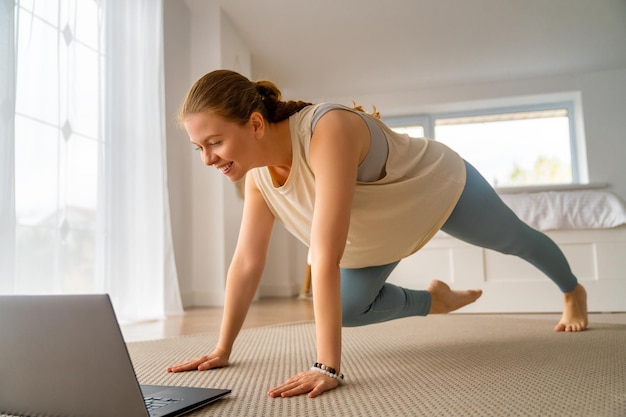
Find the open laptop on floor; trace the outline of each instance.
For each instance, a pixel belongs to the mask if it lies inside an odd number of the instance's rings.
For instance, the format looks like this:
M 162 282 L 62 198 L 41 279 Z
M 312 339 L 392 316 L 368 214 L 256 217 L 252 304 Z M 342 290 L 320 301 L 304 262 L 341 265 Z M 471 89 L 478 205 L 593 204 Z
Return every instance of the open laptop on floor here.
M 139 385 L 108 295 L 51 295 L 47 296 L 0 296 L 0 413 L 23 415 L 84 416 L 165 417 L 179 416 L 210 403 L 228 394 L 231 390 L 145 385 Z M 150 410 L 144 401 L 144 394 L 154 400 Z

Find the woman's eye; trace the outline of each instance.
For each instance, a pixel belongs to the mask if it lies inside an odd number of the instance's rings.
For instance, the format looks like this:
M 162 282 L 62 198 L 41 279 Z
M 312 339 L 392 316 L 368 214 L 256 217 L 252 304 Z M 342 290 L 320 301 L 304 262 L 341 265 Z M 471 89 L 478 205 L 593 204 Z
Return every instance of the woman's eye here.
M 213 147 L 218 145 L 221 144 L 221 141 L 216 141 L 218 142 L 213 142 L 209 143 L 209 146 Z
M 197 146 L 193 149 L 196 151 L 201 151 L 202 149 L 202 147 L 198 146 Z

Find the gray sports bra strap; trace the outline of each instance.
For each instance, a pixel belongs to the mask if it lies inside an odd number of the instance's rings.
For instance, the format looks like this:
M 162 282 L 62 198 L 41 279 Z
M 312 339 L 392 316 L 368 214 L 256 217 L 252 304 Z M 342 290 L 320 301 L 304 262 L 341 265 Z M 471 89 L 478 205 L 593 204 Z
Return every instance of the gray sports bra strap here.
M 384 176 L 386 163 L 388 155 L 388 144 L 383 130 L 372 120 L 363 113 L 338 104 L 324 103 L 319 106 L 315 111 L 311 123 L 312 132 L 320 118 L 329 111 L 336 109 L 347 110 L 359 115 L 366 123 L 370 132 L 370 148 L 368 153 L 358 168 L 357 176 L 357 180 L 361 182 L 373 182 L 379 180 Z

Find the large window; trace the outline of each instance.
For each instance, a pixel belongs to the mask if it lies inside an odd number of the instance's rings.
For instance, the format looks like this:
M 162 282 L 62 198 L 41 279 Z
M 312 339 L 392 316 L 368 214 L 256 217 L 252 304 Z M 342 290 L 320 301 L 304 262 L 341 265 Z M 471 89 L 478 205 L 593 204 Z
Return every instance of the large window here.
M 118 319 L 123 321 L 151 319 L 182 311 L 172 245 L 167 187 L 164 120 L 162 0 L 109 1 L 95 0 L 0 0 L 0 33 L 0 68 L 0 230 L 0 293 L 15 294 L 84 293 L 105 292 L 110 294 Z
M 492 185 L 502 187 L 530 186 L 579 183 L 579 178 L 573 102 L 564 102 L 529 106 L 415 116 L 391 118 L 384 120 L 396 131 L 416 137 L 425 136 L 446 144 L 459 153 L 462 157 L 475 166 Z
M 98 1 L 20 1 L 16 3 L 15 15 L 17 68 L 15 116 L 16 292 L 72 292 L 93 290 L 99 157 L 100 67 L 102 57 L 100 35 L 101 12 Z

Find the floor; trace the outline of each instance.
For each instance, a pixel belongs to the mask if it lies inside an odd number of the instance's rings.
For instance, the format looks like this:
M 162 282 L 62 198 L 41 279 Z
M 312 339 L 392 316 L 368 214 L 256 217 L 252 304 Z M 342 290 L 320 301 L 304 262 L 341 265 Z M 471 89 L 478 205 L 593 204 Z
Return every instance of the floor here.
M 199 307 L 186 309 L 184 315 L 169 317 L 167 319 L 121 325 L 123 336 L 127 342 L 157 339 L 206 332 L 218 332 L 220 327 L 222 312 L 222 307 Z M 312 302 L 308 300 L 295 298 L 264 298 L 252 303 L 245 322 L 243 328 L 257 327 L 290 322 L 312 320 L 313 316 Z
M 222 307 L 189 308 L 182 316 L 170 317 L 166 319 L 122 325 L 122 332 L 127 342 L 158 339 L 205 332 L 218 332 L 222 314 Z M 243 328 L 249 328 L 298 321 L 313 320 L 313 312 L 312 303 L 309 299 L 291 298 L 264 298 L 254 302 L 251 306 Z M 603 313 L 590 315 L 591 326 L 595 322 L 622 324 L 626 324 L 626 313 Z M 528 318 L 551 319 L 556 323 L 559 318 L 559 314 L 507 314 L 507 316 Z

